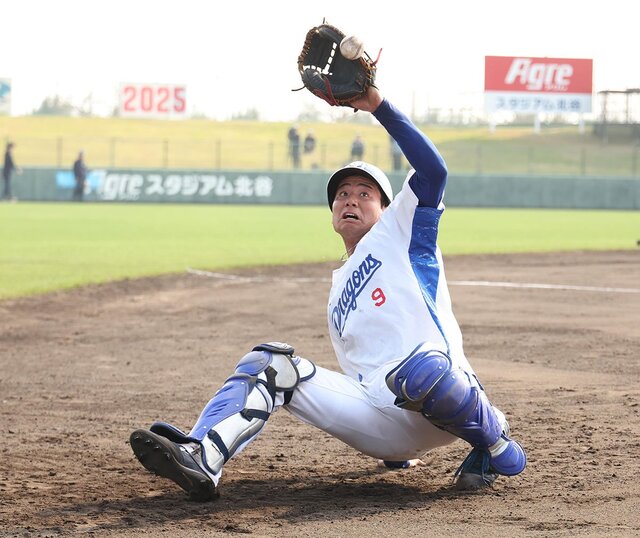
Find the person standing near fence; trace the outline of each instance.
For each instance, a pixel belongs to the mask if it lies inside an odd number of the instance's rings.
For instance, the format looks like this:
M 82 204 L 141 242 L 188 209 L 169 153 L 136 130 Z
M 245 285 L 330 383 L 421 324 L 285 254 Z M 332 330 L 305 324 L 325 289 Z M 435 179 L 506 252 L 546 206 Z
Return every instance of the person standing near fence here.
M 351 150 L 351 160 L 354 161 L 363 159 L 364 153 L 365 148 L 364 143 L 360 135 L 357 135 L 352 143 Z
M 293 125 L 288 132 L 289 150 L 289 154 L 291 158 L 292 162 L 293 168 L 300 168 L 300 135 L 297 126 Z
M 313 132 L 309 131 L 306 136 L 304 140 L 303 149 L 304 153 L 308 158 L 311 162 L 310 165 L 313 170 L 318 167 L 317 163 L 314 158 L 316 145 L 316 139 Z
M 72 198 L 73 201 L 83 201 L 84 192 L 86 183 L 87 173 L 87 168 L 84 161 L 84 152 L 80 151 L 76 160 L 73 166 L 73 172 L 75 180 L 75 186 Z
M 6 149 L 4 157 L 3 174 L 4 186 L 3 199 L 10 200 L 16 200 L 12 195 L 11 186 L 11 180 L 13 172 L 20 174 L 22 173 L 21 169 L 15 165 L 15 162 L 13 158 L 13 149 L 15 145 L 13 142 L 7 142 Z

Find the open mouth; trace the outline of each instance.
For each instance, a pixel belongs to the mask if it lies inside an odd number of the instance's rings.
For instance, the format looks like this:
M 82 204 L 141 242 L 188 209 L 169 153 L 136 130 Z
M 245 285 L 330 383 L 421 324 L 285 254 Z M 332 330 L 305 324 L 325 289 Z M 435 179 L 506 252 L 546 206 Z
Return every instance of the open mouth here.
M 342 218 L 344 219 L 353 220 L 359 220 L 358 216 L 353 213 L 345 213 Z

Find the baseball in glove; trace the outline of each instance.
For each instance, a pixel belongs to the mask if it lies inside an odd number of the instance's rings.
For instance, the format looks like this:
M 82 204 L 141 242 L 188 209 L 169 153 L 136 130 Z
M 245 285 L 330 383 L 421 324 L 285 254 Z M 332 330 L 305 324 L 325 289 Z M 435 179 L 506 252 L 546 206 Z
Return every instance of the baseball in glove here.
M 315 95 L 323 99 L 332 105 L 347 106 L 365 93 L 370 86 L 374 85 L 377 59 L 374 62 L 366 52 L 354 60 L 347 59 L 340 53 L 340 44 L 346 36 L 342 31 L 328 24 L 323 24 L 308 31 L 302 50 L 298 58 L 298 69 L 304 86 Z

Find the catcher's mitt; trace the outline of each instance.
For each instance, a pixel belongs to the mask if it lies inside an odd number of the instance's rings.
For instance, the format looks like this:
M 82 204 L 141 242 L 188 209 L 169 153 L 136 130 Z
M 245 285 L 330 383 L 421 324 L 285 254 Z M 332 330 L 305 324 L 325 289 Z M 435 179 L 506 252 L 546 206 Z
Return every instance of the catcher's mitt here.
M 373 61 L 365 51 L 360 58 L 353 60 L 346 59 L 340 52 L 340 44 L 346 35 L 338 29 L 328 24 L 323 24 L 313 28 L 308 32 L 301 52 L 298 58 L 298 69 L 305 87 L 314 94 L 332 105 L 347 106 L 366 92 L 368 88 L 374 84 L 377 60 Z

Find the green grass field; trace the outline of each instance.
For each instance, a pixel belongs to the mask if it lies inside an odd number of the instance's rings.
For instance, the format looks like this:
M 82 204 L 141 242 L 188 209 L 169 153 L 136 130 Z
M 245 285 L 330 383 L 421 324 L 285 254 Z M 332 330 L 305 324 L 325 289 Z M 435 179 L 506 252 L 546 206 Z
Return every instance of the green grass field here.
M 5 203 L 0 205 L 0 298 L 16 297 L 58 290 L 86 284 L 184 271 L 188 267 L 212 270 L 248 266 L 338 260 L 344 251 L 341 241 L 331 228 L 329 211 L 326 207 L 116 204 L 87 204 Z M 445 255 L 500 252 L 524 252 L 574 250 L 635 249 L 640 235 L 640 212 L 580 211 L 452 208 L 447 210 L 441 224 L 440 244 Z

